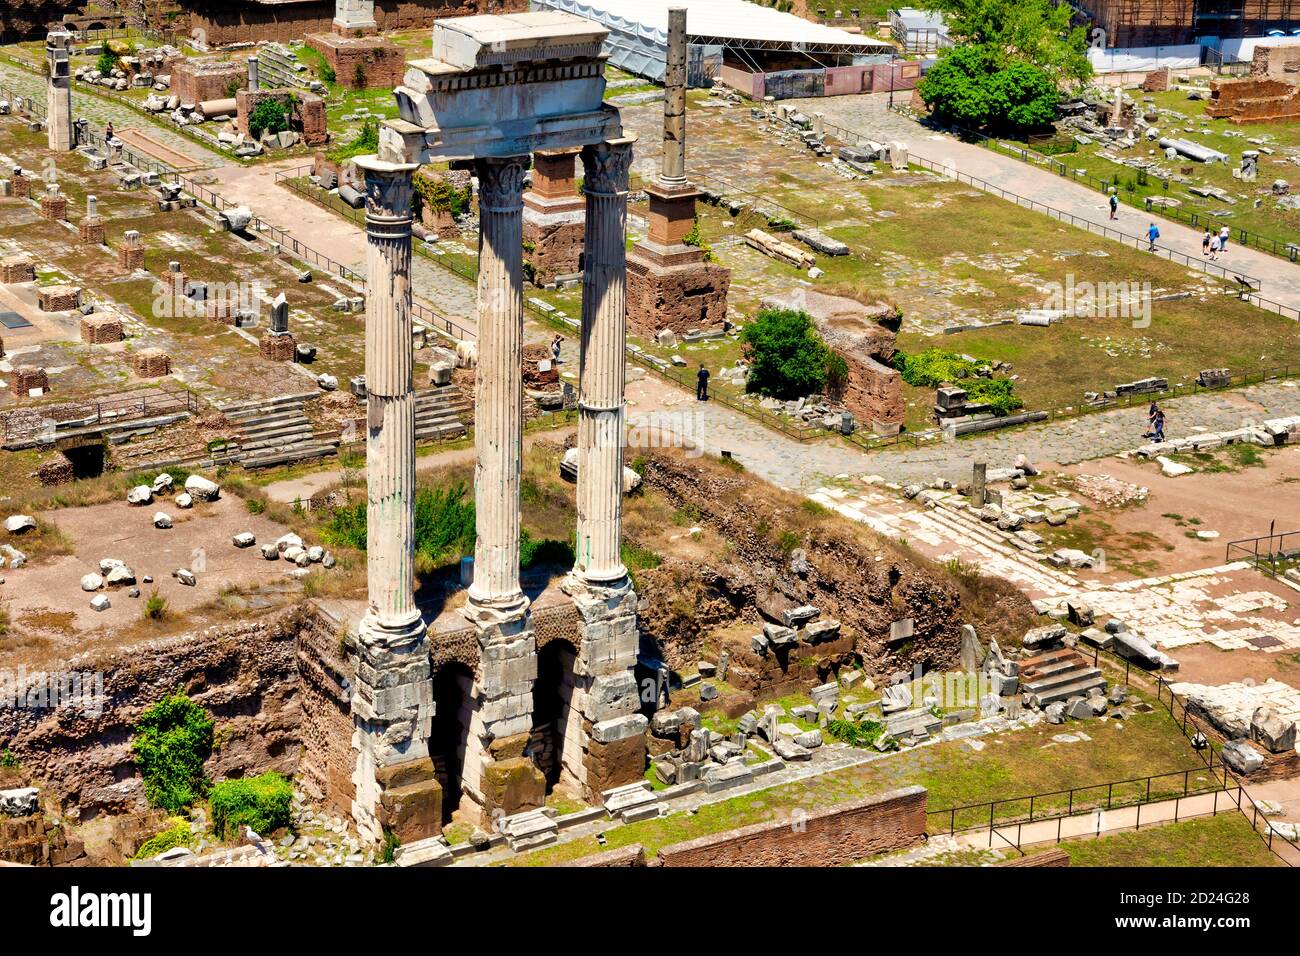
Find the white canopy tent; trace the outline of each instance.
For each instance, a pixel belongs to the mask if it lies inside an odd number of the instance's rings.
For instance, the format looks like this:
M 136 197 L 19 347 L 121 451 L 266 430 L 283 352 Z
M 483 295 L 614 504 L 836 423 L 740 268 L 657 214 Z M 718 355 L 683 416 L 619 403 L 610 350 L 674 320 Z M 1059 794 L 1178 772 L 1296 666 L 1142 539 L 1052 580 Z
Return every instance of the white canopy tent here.
M 816 55 L 873 59 L 889 58 L 896 50 L 887 42 L 814 23 L 797 16 L 742 0 L 532 0 L 532 10 L 549 9 L 566 11 L 600 23 L 611 31 L 606 47 L 612 64 L 629 73 L 662 82 L 665 68 L 668 13 L 669 6 L 686 6 L 688 42 L 692 47 L 733 51 L 744 61 L 747 53 L 780 52 L 806 56 L 809 69 L 824 65 Z

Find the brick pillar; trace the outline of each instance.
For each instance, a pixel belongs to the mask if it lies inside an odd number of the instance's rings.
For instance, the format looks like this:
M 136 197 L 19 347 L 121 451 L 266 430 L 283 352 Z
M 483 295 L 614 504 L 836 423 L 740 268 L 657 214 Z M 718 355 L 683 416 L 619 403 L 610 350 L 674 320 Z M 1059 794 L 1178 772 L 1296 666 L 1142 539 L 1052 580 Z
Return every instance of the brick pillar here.
M 105 243 L 106 235 L 106 224 L 104 219 L 97 214 L 97 197 L 89 194 L 86 201 L 86 214 L 79 223 L 79 235 L 82 242 L 94 245 L 101 245 Z
M 49 184 L 44 195 L 40 198 L 41 214 L 42 218 L 53 221 L 61 221 L 67 218 L 67 198 L 60 193 L 58 184 Z
M 122 244 L 118 250 L 119 267 L 125 272 L 132 272 L 143 269 L 145 264 L 145 249 L 138 231 L 128 230 L 124 235 Z M 183 288 L 179 294 L 183 294 Z

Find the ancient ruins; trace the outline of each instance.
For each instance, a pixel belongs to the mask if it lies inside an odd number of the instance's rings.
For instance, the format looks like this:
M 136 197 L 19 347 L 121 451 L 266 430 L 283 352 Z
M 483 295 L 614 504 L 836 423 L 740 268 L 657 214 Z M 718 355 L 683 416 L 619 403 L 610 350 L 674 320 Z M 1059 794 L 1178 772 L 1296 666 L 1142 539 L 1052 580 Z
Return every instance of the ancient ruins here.
M 1133 42 L 1041 84 L 1047 119 L 963 129 L 933 81 L 974 44 L 946 14 L 720 0 L 177 2 L 161 10 L 117 4 L 7 17 L 0 59 L 0 868 L 108 867 L 141 881 L 186 868 L 807 867 L 968 867 L 1295 866 L 1300 860 L 1297 656 L 1300 652 L 1300 338 L 1297 62 L 1287 36 L 1228 37 L 1191 55 L 1142 52 L 1143 37 L 1176 41 L 1207 16 L 1166 6 L 1150 24 L 1104 2 L 1071 13 Z M 1058 66 L 1014 59 L 1017 77 Z

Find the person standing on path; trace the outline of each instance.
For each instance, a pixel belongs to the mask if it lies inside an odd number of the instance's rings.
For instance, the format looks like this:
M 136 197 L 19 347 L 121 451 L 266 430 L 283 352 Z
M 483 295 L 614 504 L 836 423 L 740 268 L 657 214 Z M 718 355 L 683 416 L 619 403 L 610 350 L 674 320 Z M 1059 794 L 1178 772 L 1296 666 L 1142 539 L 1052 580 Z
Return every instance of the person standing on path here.
M 1221 244 L 1220 236 L 1214 235 L 1210 237 L 1209 254 L 1209 258 L 1213 261 L 1217 260 Z
M 1148 251 L 1156 251 L 1156 241 L 1160 235 L 1159 231 L 1155 223 L 1151 222 L 1147 231 L 1147 236 L 1149 244 Z
M 114 137 L 114 128 L 111 119 L 107 124 L 105 130 L 105 143 L 106 145 L 112 141 Z
M 1153 424 L 1153 440 L 1157 443 L 1163 443 L 1165 440 L 1165 415 L 1163 411 L 1158 409 Z
M 561 349 L 563 341 L 563 335 L 557 334 L 551 343 L 551 351 L 554 364 L 560 364 Z
M 1219 233 L 1219 247 L 1220 251 L 1226 254 L 1227 247 L 1229 242 L 1230 232 L 1230 227 L 1224 224 Z
M 705 366 L 701 364 L 697 374 L 697 401 L 708 401 L 708 382 L 710 373 Z
M 1208 256 L 1213 237 L 1211 231 L 1207 228 L 1202 239 L 1202 252 L 1203 256 Z
M 1117 215 L 1118 199 L 1117 194 L 1112 187 L 1109 197 L 1110 219 L 1113 220 L 1117 220 Z

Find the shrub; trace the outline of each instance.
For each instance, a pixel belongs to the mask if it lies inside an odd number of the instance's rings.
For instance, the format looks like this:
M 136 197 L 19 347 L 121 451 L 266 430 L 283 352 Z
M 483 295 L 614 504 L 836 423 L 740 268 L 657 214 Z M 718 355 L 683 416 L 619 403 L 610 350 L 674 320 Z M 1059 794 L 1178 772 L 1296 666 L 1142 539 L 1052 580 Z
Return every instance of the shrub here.
M 269 96 L 260 100 L 253 109 L 248 119 L 250 135 L 255 139 L 260 138 L 264 132 L 277 133 L 287 131 L 290 127 L 289 121 L 292 105 L 282 101 L 277 97 Z
M 178 690 L 147 709 L 141 716 L 133 742 L 134 753 L 142 775 L 146 797 L 151 805 L 163 807 L 173 814 L 180 813 L 202 795 L 208 784 L 202 767 L 212 750 L 214 722 L 201 707 Z
M 245 824 L 261 836 L 289 826 L 291 818 L 292 786 L 289 780 L 273 770 L 257 777 L 224 781 L 213 786 L 209 800 L 214 830 L 221 839 L 233 837 Z
M 699 219 L 697 215 L 691 229 L 683 239 L 683 244 L 697 248 L 703 252 L 705 261 L 710 262 L 714 261 L 714 256 L 709 245 L 703 238 L 700 229 Z
M 96 64 L 96 70 L 100 73 L 106 75 L 110 73 L 117 68 L 118 59 L 116 55 L 106 50 L 98 57 Z
M 885 728 L 881 723 L 870 719 L 865 719 L 859 722 L 842 719 L 831 719 L 825 728 L 828 735 L 837 740 L 859 748 L 873 747 L 880 738 L 886 733 Z M 896 743 L 889 749 L 896 749 Z
M 985 362 L 972 362 L 954 353 L 933 347 L 917 354 L 909 355 L 900 350 L 896 353 L 895 364 L 904 382 L 915 387 L 930 388 L 945 382 L 960 382 L 972 401 L 987 402 L 995 415 L 1003 416 L 1023 406 L 1023 401 L 1013 394 L 1014 382 L 1007 378 L 987 378 L 978 376 L 978 370 L 988 368 Z
M 192 834 L 189 822 L 179 817 L 174 817 L 169 820 L 169 828 L 160 832 L 143 843 L 134 855 L 133 860 L 145 860 L 171 849 L 189 844 Z
M 325 83 L 331 85 L 335 83 L 337 78 L 335 70 L 327 62 L 323 62 L 320 66 L 318 71 L 320 79 Z
M 159 595 L 158 591 L 155 588 L 145 602 L 144 615 L 146 619 L 157 621 L 163 620 L 167 615 L 168 603 L 167 599 Z
M 415 544 L 417 554 L 427 562 L 435 563 L 448 558 L 457 558 L 472 551 L 475 539 L 475 507 L 464 482 L 458 482 L 446 487 L 417 489 L 415 506 Z M 336 509 L 320 531 L 323 541 L 336 547 L 347 547 L 365 551 L 367 544 L 367 503 L 363 501 Z
M 832 353 L 818 334 L 810 316 L 801 310 L 781 309 L 761 309 L 755 320 L 746 326 L 741 335 L 750 363 L 746 385 L 746 390 L 781 399 L 794 399 L 821 391 L 826 384 L 828 359 Z

